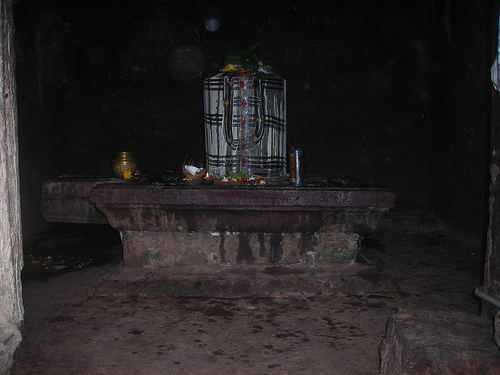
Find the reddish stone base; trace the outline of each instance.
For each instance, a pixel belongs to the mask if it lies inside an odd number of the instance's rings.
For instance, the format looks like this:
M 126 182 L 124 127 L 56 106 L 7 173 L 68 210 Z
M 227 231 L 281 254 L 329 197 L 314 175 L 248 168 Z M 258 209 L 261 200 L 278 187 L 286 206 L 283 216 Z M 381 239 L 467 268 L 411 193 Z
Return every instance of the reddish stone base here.
M 354 263 L 350 265 L 339 266 L 332 268 L 308 267 L 300 266 L 255 268 L 257 267 L 220 267 L 216 271 L 213 267 L 207 270 L 196 267 L 177 267 L 158 269 L 134 268 L 123 267 L 104 281 L 96 290 L 94 296 L 136 296 L 149 297 L 172 296 L 194 297 L 239 298 L 256 296 L 263 297 L 280 297 L 292 296 L 366 293 L 385 294 L 397 294 L 398 290 L 394 283 L 384 274 L 374 267 L 363 264 Z
M 128 267 L 140 266 L 154 268 L 191 266 L 206 267 L 249 266 L 259 267 L 295 265 L 299 264 L 311 266 L 328 266 L 349 264 L 355 260 L 359 250 L 360 235 L 352 233 L 333 233 L 329 232 L 311 233 L 254 233 L 232 232 L 156 232 L 126 231 L 121 233 L 124 256 L 124 264 Z
M 356 257 L 362 237 L 375 229 L 381 215 L 393 207 L 394 195 L 386 189 L 370 188 L 305 187 L 279 186 L 272 187 L 194 186 L 158 186 L 131 184 L 100 184 L 92 190 L 90 200 L 106 217 L 110 225 L 121 233 L 124 252 L 124 263 L 126 267 L 187 267 L 252 266 L 259 267 L 303 264 L 311 266 L 336 266 L 352 263 Z
M 380 375 L 402 374 L 415 375 L 433 374 L 437 375 L 446 374 L 486 374 L 491 375 L 500 373 L 500 352 L 493 340 L 493 326 L 491 320 L 460 312 L 416 311 L 401 310 L 389 320 L 386 335 L 381 346 L 381 364 Z
M 335 267 L 353 263 L 358 253 L 363 236 L 374 231 L 381 216 L 394 206 L 395 195 L 388 189 L 372 187 L 341 187 L 321 183 L 298 187 L 293 185 L 273 186 L 243 186 L 175 184 L 164 186 L 136 182 L 82 178 L 63 178 L 45 181 L 42 191 L 42 213 L 45 220 L 52 222 L 108 223 L 121 234 L 124 265 L 130 267 L 162 268 L 195 266 L 216 271 L 221 267 L 255 267 L 260 268 L 282 266 Z

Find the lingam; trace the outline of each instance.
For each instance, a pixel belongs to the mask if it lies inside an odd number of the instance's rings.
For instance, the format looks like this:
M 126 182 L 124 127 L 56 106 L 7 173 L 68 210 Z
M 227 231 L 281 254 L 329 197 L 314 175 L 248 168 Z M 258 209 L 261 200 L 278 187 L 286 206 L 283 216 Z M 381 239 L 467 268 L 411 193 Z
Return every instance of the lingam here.
M 109 179 L 105 181 L 85 176 L 47 179 L 42 187 L 42 216 L 49 222 L 87 222 L 103 223 L 103 214 L 107 223 L 120 232 L 123 249 L 123 264 L 125 268 L 172 269 L 194 268 L 211 272 L 223 269 L 254 269 L 338 267 L 355 263 L 362 237 L 374 231 L 381 216 L 394 205 L 394 194 L 388 189 L 358 184 L 347 179 L 342 181 L 326 177 L 312 178 L 299 186 L 289 182 L 287 166 L 286 131 L 286 83 L 266 65 L 249 54 L 243 61 L 229 59 L 220 72 L 204 81 L 204 118 L 206 157 L 206 176 L 196 183 L 146 184 L 133 180 Z M 254 184 L 256 179 L 265 183 Z
M 271 67 L 266 65 L 248 52 L 241 52 L 226 59 L 226 63 L 220 72 L 204 81 L 204 108 L 206 163 L 207 170 L 213 177 L 222 178 L 229 176 L 257 176 L 283 182 L 287 172 L 286 153 L 286 81 L 274 74 Z

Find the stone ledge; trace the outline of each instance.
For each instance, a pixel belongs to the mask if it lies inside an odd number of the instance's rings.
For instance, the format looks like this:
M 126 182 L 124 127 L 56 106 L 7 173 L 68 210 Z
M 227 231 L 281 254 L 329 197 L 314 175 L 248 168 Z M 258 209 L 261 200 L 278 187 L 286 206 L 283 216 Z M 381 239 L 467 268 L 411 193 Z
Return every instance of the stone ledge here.
M 487 375 L 500 374 L 500 351 L 493 341 L 493 325 L 490 320 L 474 315 L 460 312 L 424 311 L 415 311 L 401 310 L 389 319 L 385 337 L 381 345 L 381 358 L 380 375 L 404 374 L 411 375 L 429 374 L 434 375 L 452 374 L 456 375 L 483 374 Z
M 90 203 L 90 195 L 93 188 L 100 184 L 105 183 L 117 182 L 117 179 L 77 176 L 63 176 L 53 179 L 47 179 L 42 183 L 41 192 L 40 211 L 44 221 L 52 223 L 108 224 L 105 217 L 94 205 Z
M 176 267 L 161 269 L 129 268 L 123 267 L 111 275 L 93 291 L 93 296 L 131 296 L 152 297 L 171 296 L 194 297 L 227 298 L 262 297 L 281 297 L 297 295 L 324 295 L 365 293 L 396 294 L 400 292 L 391 279 L 374 267 L 364 264 L 355 263 L 334 268 L 286 267 L 268 267 L 259 269 L 254 267 L 222 267 L 215 271 L 211 269 L 204 270 L 197 267 Z

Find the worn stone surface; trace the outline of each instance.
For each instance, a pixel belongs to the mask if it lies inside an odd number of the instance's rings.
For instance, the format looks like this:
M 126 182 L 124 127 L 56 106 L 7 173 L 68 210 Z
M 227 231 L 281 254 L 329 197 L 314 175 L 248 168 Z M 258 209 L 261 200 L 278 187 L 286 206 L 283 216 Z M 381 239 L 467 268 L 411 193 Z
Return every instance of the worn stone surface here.
M 22 324 L 24 311 L 22 302 L 21 271 L 23 263 L 22 252 L 20 193 L 18 156 L 17 121 L 16 87 L 14 71 L 15 59 L 13 38 L 14 34 L 13 7 L 13 0 L 0 2 L 0 87 L 1 93 L 0 116 L 0 177 L 0 310 L 0 374 L 7 373 L 12 362 L 14 352 L 21 341 L 20 328 Z
M 41 191 L 40 208 L 40 212 L 44 221 L 51 223 L 69 223 L 108 224 L 105 216 L 90 201 L 90 194 L 92 189 L 99 184 L 109 182 L 115 182 L 119 179 L 79 176 L 62 176 L 54 179 L 47 179 L 43 181 Z
M 495 342 L 500 349 L 500 311 L 498 311 L 495 315 L 495 321 L 494 319 L 495 325 L 494 323 L 495 331 L 494 338 Z
M 131 276 L 131 285 L 119 282 L 111 289 L 115 276 L 122 269 L 115 263 L 105 263 L 88 266 L 74 272 L 55 273 L 44 269 L 40 264 L 28 264 L 26 268 L 41 267 L 40 272 L 47 272 L 46 277 L 25 277 L 33 274 L 23 274 L 26 321 L 23 341 L 18 351 L 11 375 L 84 374 L 264 374 L 322 374 L 377 375 L 380 367 L 379 347 L 384 337 L 388 319 L 399 309 L 466 313 L 475 316 L 479 315 L 479 304 L 473 293 L 480 281 L 481 261 L 481 241 L 457 230 L 424 211 L 391 212 L 382 218 L 376 231 L 363 239 L 361 254 L 375 264 L 377 273 L 386 275 L 397 287 L 398 293 L 373 292 L 384 284 L 382 279 L 377 280 L 376 274 L 358 274 L 359 286 L 373 288 L 368 292 L 316 294 L 293 293 L 261 297 L 221 298 L 194 295 L 177 297 L 161 293 L 174 282 L 157 283 L 153 276 L 159 270 L 139 270 L 151 272 L 151 278 Z M 90 228 L 87 236 L 82 233 L 68 237 L 67 225 L 50 237 L 43 236 L 39 247 L 37 241 L 29 242 L 25 254 L 40 252 L 49 256 L 51 249 L 72 251 L 78 242 L 89 247 L 78 246 L 82 256 L 96 253 L 95 233 Z M 203 293 L 215 280 L 201 279 L 198 285 L 191 279 L 191 284 L 179 284 L 174 290 Z M 221 284 L 230 285 L 235 275 L 229 274 L 220 277 Z M 269 278 L 293 280 L 294 274 L 276 275 L 268 274 Z M 346 286 L 356 285 L 340 276 L 337 281 Z M 116 237 L 111 251 L 119 249 L 120 240 Z M 457 335 L 464 325 L 452 325 Z M 251 273 L 241 280 L 249 286 Z M 99 252 L 107 251 L 101 244 Z M 357 264 L 362 269 L 367 264 Z
M 22 337 L 20 330 L 16 328 L 12 329 L 8 329 L 8 327 L 5 323 L 0 326 L 0 374 L 4 374 L 8 372 L 12 365 L 14 360 L 14 355 L 16 350 L 21 343 Z
M 493 341 L 493 328 L 490 320 L 462 312 L 451 311 L 447 312 L 442 311 L 400 310 L 397 314 L 393 315 L 389 321 L 385 337 L 381 346 L 381 375 L 405 374 L 412 375 L 428 374 L 432 375 L 455 374 L 500 374 L 500 353 Z
M 187 184 L 162 186 L 126 181 L 116 183 L 99 178 L 70 176 L 45 181 L 42 191 L 42 212 L 47 222 L 98 223 L 107 222 L 121 233 L 125 266 L 164 267 L 198 265 L 283 265 L 300 263 L 311 265 L 334 265 L 350 263 L 356 258 L 362 236 L 374 231 L 381 216 L 394 205 L 394 194 L 388 189 L 372 187 L 309 186 L 305 187 L 283 186 L 229 186 L 225 185 L 205 186 Z
M 269 187 L 213 185 L 212 187 L 196 186 L 162 186 L 131 184 L 101 184 L 91 191 L 90 201 L 105 214 L 111 226 L 120 231 L 203 231 L 270 232 L 317 232 L 321 231 L 358 233 L 362 235 L 373 232 L 382 213 L 387 212 L 394 204 L 394 194 L 388 189 L 372 188 L 304 187 L 282 186 Z
M 497 230 L 500 225 L 500 181 L 499 177 L 500 173 L 500 127 L 499 123 L 500 115 L 499 105 L 500 101 L 500 93 L 495 89 L 492 95 L 491 128 L 491 140 L 490 144 L 491 149 L 489 155 L 491 163 L 489 168 L 490 174 L 489 196 L 488 203 L 488 228 L 486 236 L 486 250 L 484 270 L 484 292 L 493 296 L 500 296 L 500 232 Z M 482 315 L 493 318 L 498 309 L 486 303 L 483 303 Z M 496 30 L 497 34 L 500 30 Z
M 395 284 L 384 274 L 374 267 L 363 264 L 351 264 L 333 268 L 285 267 L 269 267 L 265 268 L 247 267 L 229 267 L 216 270 L 212 269 L 201 269 L 197 267 L 176 267 L 168 269 L 156 269 L 122 268 L 112 274 L 96 288 L 94 295 L 111 297 L 116 296 L 131 296 L 154 297 L 169 296 L 225 298 L 268 297 L 307 296 L 349 294 L 359 293 L 398 294 L 398 290 Z
M 91 195 L 91 202 L 102 206 L 123 204 L 138 205 L 157 205 L 183 208 L 201 206 L 216 208 L 225 208 L 229 210 L 265 211 L 279 211 L 283 210 L 296 211 L 314 211 L 331 208 L 369 208 L 386 211 L 394 205 L 395 197 L 390 189 L 375 187 L 341 187 L 328 185 L 320 186 L 298 186 L 290 185 L 262 186 L 217 184 L 209 186 L 204 186 L 200 184 L 163 186 L 130 183 L 102 184 L 93 189 Z
M 124 256 L 124 263 L 126 267 L 147 267 L 151 268 L 196 266 L 203 267 L 258 266 L 264 267 L 272 265 L 286 266 L 300 264 L 313 266 L 320 265 L 341 265 L 353 262 L 358 254 L 361 240 L 359 235 L 354 233 L 333 233 L 329 232 L 309 233 L 252 233 L 230 232 L 184 232 L 172 231 L 160 232 L 138 231 L 126 231 L 121 234 Z
M 284 186 L 262 187 L 250 186 L 158 186 L 131 184 L 101 184 L 92 189 L 90 201 L 105 214 L 110 225 L 121 233 L 124 250 L 124 266 L 167 267 L 197 265 L 283 265 L 301 263 L 311 265 L 322 264 L 337 265 L 352 262 L 358 253 L 360 237 L 375 230 L 380 216 L 394 205 L 394 196 L 389 190 L 377 188 L 298 187 Z

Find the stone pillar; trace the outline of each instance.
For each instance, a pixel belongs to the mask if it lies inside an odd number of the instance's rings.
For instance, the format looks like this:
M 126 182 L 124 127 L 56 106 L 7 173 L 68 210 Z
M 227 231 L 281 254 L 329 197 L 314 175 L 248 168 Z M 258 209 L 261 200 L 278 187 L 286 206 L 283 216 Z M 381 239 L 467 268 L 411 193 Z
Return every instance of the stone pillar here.
M 13 361 L 13 355 L 21 340 L 21 328 L 24 312 L 21 295 L 21 280 L 20 275 L 23 262 L 20 211 L 20 196 L 18 158 L 16 85 L 15 80 L 15 57 L 13 39 L 14 35 L 13 14 L 13 0 L 0 1 L 0 101 L 0 149 L 0 280 L 0 374 L 8 373 Z
M 496 298 L 500 298 L 500 181 L 499 177 L 500 169 L 500 93 L 495 91 L 492 94 L 492 110 L 491 133 L 491 160 L 490 171 L 491 177 L 489 203 L 489 223 L 487 235 L 487 245 L 485 261 L 484 278 L 484 292 Z M 483 300 L 482 305 L 482 315 L 486 317 L 493 318 L 496 308 Z

